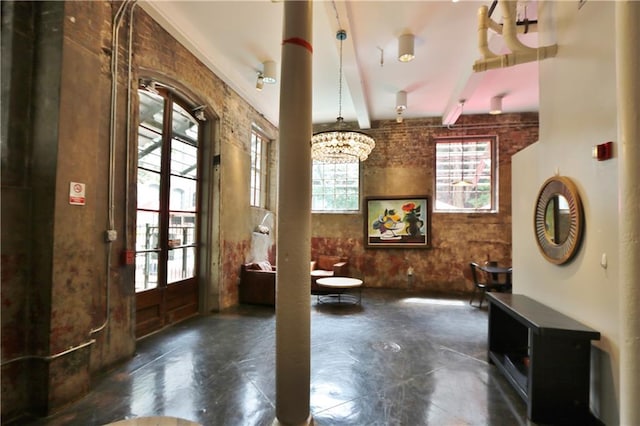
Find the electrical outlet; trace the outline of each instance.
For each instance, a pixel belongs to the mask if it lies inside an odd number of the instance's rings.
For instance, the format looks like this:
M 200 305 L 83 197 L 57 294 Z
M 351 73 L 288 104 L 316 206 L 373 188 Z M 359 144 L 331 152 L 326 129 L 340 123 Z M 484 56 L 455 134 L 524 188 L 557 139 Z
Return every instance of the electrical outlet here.
M 115 230 L 107 230 L 105 233 L 105 238 L 107 242 L 112 242 L 116 240 L 117 240 L 117 231 Z

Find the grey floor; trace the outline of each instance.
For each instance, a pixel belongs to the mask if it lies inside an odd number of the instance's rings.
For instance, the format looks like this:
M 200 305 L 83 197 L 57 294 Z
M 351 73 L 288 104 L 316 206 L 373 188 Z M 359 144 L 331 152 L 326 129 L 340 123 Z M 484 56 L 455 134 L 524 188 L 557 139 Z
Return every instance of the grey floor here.
M 319 304 L 312 296 L 311 317 L 311 373 L 310 408 L 316 425 L 528 425 L 524 403 L 493 366 L 487 363 L 487 310 L 470 307 L 467 300 L 442 298 L 391 290 L 363 290 L 362 305 Z M 242 305 L 220 313 L 191 319 L 140 341 L 134 358 L 95 381 L 90 394 L 54 416 L 26 424 L 39 425 L 100 425 L 128 418 L 147 416 L 173 416 L 198 422 L 204 425 L 271 425 L 275 417 L 275 316 L 273 308 Z

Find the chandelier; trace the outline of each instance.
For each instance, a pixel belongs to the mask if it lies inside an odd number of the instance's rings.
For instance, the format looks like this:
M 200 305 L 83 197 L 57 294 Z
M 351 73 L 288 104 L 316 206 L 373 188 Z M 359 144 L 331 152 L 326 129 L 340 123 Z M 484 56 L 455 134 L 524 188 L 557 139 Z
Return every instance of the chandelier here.
M 346 39 L 347 35 L 346 30 L 339 30 L 335 36 L 340 42 L 339 90 L 339 115 L 337 119 L 337 124 L 335 129 L 316 133 L 311 137 L 311 156 L 314 161 L 325 163 L 349 163 L 366 160 L 371 151 L 375 146 L 374 139 L 362 132 L 344 129 L 344 120 L 342 116 L 342 42 Z

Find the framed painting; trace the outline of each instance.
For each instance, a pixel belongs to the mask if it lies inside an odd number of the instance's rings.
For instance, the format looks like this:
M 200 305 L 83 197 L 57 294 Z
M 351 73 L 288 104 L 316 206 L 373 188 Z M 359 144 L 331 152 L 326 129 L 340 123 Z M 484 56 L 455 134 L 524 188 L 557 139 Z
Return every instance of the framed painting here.
M 428 196 L 407 196 L 399 197 L 392 196 L 388 197 L 366 197 L 365 224 L 365 247 L 370 248 L 430 248 L 430 204 Z

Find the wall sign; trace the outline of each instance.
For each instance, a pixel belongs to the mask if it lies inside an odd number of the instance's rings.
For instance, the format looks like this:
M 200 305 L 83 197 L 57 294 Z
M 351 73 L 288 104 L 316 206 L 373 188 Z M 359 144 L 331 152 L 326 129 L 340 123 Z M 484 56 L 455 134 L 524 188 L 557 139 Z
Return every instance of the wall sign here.
M 86 198 L 85 197 L 85 184 L 76 182 L 70 182 L 69 204 L 74 205 L 85 205 Z

